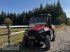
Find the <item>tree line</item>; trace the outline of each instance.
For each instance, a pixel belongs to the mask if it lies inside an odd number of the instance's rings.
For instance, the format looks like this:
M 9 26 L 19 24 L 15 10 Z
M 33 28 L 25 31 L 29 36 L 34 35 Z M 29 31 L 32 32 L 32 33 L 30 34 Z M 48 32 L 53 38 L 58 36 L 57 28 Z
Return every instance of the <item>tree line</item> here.
M 56 4 L 55 1 L 52 5 L 52 3 L 50 4 L 46 4 L 44 7 L 42 4 L 38 7 L 32 9 L 34 10 L 30 10 L 27 12 L 23 11 L 23 12 L 19 14 L 18 12 L 18 14 L 14 13 L 6 13 L 2 11 L 0 15 L 0 25 L 4 24 L 4 20 L 5 18 L 9 18 L 12 22 L 12 25 L 27 25 L 28 23 L 28 19 L 32 16 L 34 16 L 40 14 L 51 14 L 52 22 L 52 23 L 56 25 L 61 24 L 67 24 L 67 17 L 65 12 L 64 12 L 59 0 L 58 1 Z
M 69 25 L 70 27 L 70 18 L 68 16 L 67 21 L 67 25 Z

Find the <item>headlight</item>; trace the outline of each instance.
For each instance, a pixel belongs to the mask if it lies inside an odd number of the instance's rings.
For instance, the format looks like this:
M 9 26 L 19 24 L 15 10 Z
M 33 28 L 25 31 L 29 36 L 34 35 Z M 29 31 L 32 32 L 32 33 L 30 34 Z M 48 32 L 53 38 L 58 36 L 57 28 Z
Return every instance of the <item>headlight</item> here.
M 45 30 L 40 30 L 39 33 L 43 33 L 44 31 Z

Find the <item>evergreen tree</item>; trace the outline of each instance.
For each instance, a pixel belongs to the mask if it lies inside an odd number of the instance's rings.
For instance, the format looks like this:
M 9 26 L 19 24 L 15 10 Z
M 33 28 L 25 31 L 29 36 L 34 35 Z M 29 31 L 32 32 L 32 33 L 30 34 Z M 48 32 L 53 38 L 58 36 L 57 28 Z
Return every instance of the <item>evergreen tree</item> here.
M 39 14 L 42 14 L 43 12 L 43 5 L 41 3 L 39 10 Z
M 6 13 L 2 11 L 0 15 L 0 26 L 3 22 L 3 21 L 6 17 L 10 19 L 11 19 L 12 23 L 12 25 L 19 25 L 28 24 L 28 22 L 31 16 L 34 16 L 40 14 L 51 14 L 52 19 L 51 17 L 52 21 L 52 23 L 55 24 L 60 24 L 64 23 L 67 24 L 68 22 L 67 21 L 68 19 L 65 12 L 64 12 L 62 7 L 60 3 L 60 0 L 58 0 L 58 1 L 56 5 L 54 1 L 53 5 L 52 3 L 50 4 L 46 4 L 46 6 L 44 8 L 42 4 L 41 3 L 40 7 L 36 7 L 32 9 L 34 10 L 30 11 L 30 10 L 27 12 L 23 11 L 23 12 L 19 14 L 18 12 L 18 14 L 14 13 L 7 13 L 7 16 Z
M 63 13 L 63 9 L 62 8 L 59 0 L 58 0 L 57 7 L 57 12 L 58 16 L 62 14 Z

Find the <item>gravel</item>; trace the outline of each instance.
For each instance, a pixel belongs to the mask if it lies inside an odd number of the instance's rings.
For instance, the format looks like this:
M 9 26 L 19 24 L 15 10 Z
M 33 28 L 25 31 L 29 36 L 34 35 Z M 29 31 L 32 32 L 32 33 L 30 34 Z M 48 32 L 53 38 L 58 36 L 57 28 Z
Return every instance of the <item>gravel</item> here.
M 56 41 L 52 42 L 51 43 L 51 49 L 47 52 L 70 52 L 70 28 L 69 27 L 65 27 L 62 29 L 58 30 L 58 32 L 56 32 Z

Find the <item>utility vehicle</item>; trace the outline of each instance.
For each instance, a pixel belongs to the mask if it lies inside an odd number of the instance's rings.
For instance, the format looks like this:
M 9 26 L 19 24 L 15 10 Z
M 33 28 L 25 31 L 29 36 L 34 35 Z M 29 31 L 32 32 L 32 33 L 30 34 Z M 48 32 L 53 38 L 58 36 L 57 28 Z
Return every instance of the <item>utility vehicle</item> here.
M 22 43 L 24 46 L 31 47 L 41 44 L 45 45 L 45 49 L 49 50 L 50 48 L 50 42 L 55 40 L 54 26 L 52 24 L 51 15 L 49 14 L 40 14 L 35 16 L 34 16 L 29 19 L 29 22 L 27 30 L 25 30 L 24 37 Z

